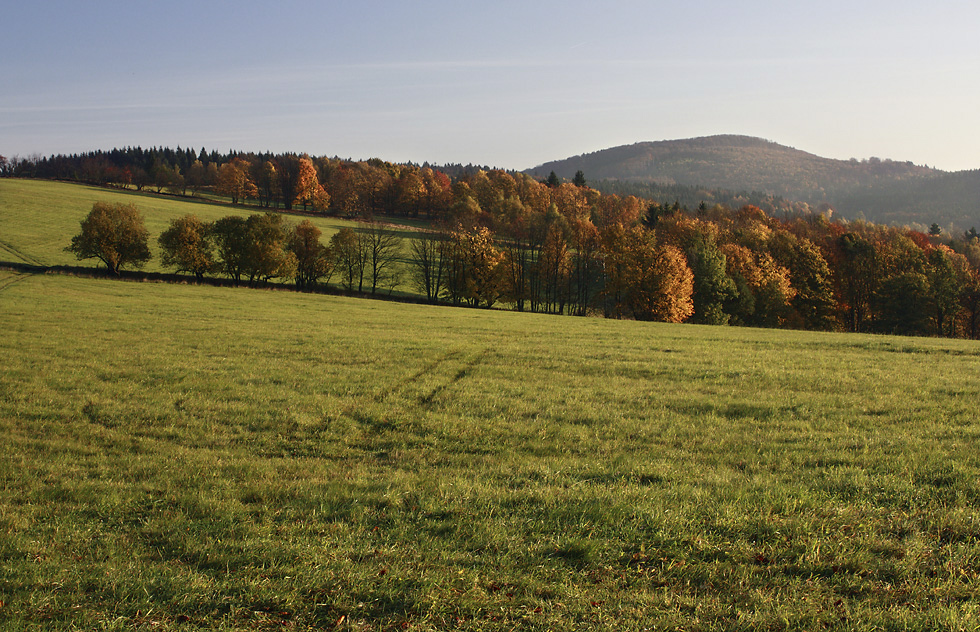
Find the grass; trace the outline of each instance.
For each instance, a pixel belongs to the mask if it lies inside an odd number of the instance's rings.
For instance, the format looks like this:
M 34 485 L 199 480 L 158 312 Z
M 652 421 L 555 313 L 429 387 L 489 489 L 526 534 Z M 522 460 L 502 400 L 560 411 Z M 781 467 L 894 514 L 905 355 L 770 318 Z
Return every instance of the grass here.
M 95 202 L 134 204 L 143 214 L 149 234 L 149 243 L 153 258 L 143 269 L 148 272 L 163 272 L 159 258 L 158 236 L 170 226 L 171 220 L 186 214 L 193 214 L 206 221 L 213 221 L 228 215 L 265 212 L 257 207 L 235 207 L 205 199 L 183 198 L 124 190 L 39 180 L 0 179 L 0 261 L 19 262 L 42 266 L 77 265 L 98 267 L 102 264 L 94 259 L 80 262 L 64 249 L 80 229 L 80 223 L 87 215 Z M 293 224 L 308 218 L 322 231 L 321 242 L 326 243 L 341 227 L 355 227 L 357 223 L 330 217 L 310 217 L 298 215 L 290 219 Z M 399 230 L 400 237 L 408 237 L 415 233 L 412 228 Z
M 980 349 L 974 342 L 624 322 L 396 304 L 281 292 L 0 273 L 0 602 L 0 629 L 449 629 L 924 630 L 977 628 L 980 557 L 980 465 L 976 389 Z

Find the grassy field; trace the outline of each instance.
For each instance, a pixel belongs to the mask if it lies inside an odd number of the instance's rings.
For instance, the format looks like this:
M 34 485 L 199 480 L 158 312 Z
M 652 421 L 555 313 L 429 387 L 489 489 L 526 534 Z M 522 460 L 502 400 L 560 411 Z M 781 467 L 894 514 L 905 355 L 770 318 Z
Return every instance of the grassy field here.
M 271 291 L 0 273 L 0 629 L 332 629 L 901 630 L 974 629 L 980 624 L 980 462 L 977 402 L 980 349 L 975 342 L 669 325 L 429 307 Z M 39 239 L 35 256 L 47 262 L 62 254 Z M 91 207 L 83 200 L 68 227 Z
M 104 267 L 97 259 L 91 259 L 80 262 L 64 249 L 80 229 L 80 223 L 98 201 L 133 204 L 142 212 L 150 236 L 149 243 L 153 258 L 143 269 L 148 272 L 171 272 L 161 267 L 157 238 L 170 224 L 171 220 L 186 214 L 194 214 L 206 221 L 213 221 L 228 215 L 264 212 L 258 207 L 234 207 L 204 199 L 184 198 L 66 183 L 36 180 L 0 179 L 0 262 L 5 261 L 44 266 L 58 265 Z M 292 225 L 309 218 L 322 232 L 321 240 L 324 244 L 342 227 L 358 227 L 357 223 L 336 218 L 295 215 L 288 220 Z M 411 238 L 417 230 L 407 225 L 403 227 L 391 226 L 401 237 Z M 400 293 L 414 293 L 406 273 L 396 290 Z

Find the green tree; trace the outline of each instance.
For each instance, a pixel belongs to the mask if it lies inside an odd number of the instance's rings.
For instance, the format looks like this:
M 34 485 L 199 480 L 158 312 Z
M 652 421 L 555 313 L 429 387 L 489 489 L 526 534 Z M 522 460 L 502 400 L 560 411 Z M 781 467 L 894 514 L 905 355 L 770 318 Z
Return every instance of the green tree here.
M 955 333 L 957 316 L 961 309 L 961 301 L 968 284 L 968 277 L 969 264 L 963 256 L 952 252 L 948 247 L 940 246 L 928 253 L 929 270 L 927 274 L 930 284 L 932 302 L 935 314 L 936 332 L 939 336 L 953 337 Z
M 81 232 L 73 237 L 66 251 L 71 252 L 80 260 L 94 258 L 101 260 L 106 266 L 109 273 L 118 275 L 122 267 L 129 265 L 140 268 L 152 257 L 148 245 L 148 233 L 141 213 L 131 204 L 96 202 L 88 215 L 81 223 Z
M 881 283 L 877 295 L 880 311 L 877 322 L 877 329 L 885 333 L 904 335 L 925 335 L 931 331 L 931 313 L 930 288 L 928 278 L 924 274 L 917 272 L 903 272 L 891 276 Z
M 293 230 L 288 241 L 288 247 L 295 257 L 296 263 L 295 283 L 299 289 L 306 290 L 314 288 L 321 278 L 328 277 L 332 269 L 331 253 L 328 248 L 320 242 L 321 231 L 308 220 L 303 220 Z
M 585 187 L 587 184 L 585 176 L 583 170 L 577 170 L 573 178 L 572 184 L 578 187 Z
M 238 216 L 226 216 L 218 220 L 213 224 L 212 233 L 218 254 L 218 269 L 234 280 L 236 284 L 240 283 L 245 268 L 248 255 L 248 243 L 249 237 L 245 218 Z
M 841 260 L 837 269 L 838 279 L 850 330 L 856 332 L 865 330 L 869 321 L 874 317 L 874 300 L 879 285 L 880 267 L 880 257 L 875 245 L 861 236 L 853 233 L 846 233 L 837 239 L 837 246 L 841 254 Z
M 965 276 L 964 283 L 961 295 L 961 304 L 965 313 L 965 334 L 971 339 L 977 339 L 980 334 L 980 272 L 970 267 Z
M 791 302 L 797 317 L 791 325 L 810 329 L 825 330 L 833 329 L 836 323 L 835 312 L 836 305 L 833 290 L 833 282 L 829 265 L 818 247 L 806 237 L 799 237 L 787 231 L 777 230 L 769 240 L 769 248 L 777 262 L 789 270 L 791 283 L 796 292 Z
M 199 281 L 206 274 L 214 271 L 217 266 L 214 254 L 214 246 L 211 233 L 211 226 L 194 215 L 188 214 L 171 221 L 170 227 L 159 236 L 158 241 L 162 251 L 161 258 L 163 266 L 173 268 L 178 272 L 192 273 Z
M 286 224 L 283 214 L 269 213 L 250 215 L 246 220 L 246 253 L 242 275 L 248 276 L 249 284 L 253 285 L 256 281 L 267 281 L 273 278 L 293 278 L 296 272 L 296 256 L 288 249 L 288 241 L 292 232 Z
M 341 229 L 331 237 L 331 249 L 336 270 L 339 274 L 342 287 L 347 291 L 362 291 L 367 258 L 366 244 L 360 235 L 352 229 L 346 227 Z
M 736 298 L 737 288 L 735 283 L 726 271 L 726 257 L 718 248 L 714 240 L 701 235 L 688 248 L 686 253 L 689 265 L 694 276 L 692 301 L 694 310 L 692 322 L 704 324 L 727 325 L 731 316 L 724 311 L 724 306 Z

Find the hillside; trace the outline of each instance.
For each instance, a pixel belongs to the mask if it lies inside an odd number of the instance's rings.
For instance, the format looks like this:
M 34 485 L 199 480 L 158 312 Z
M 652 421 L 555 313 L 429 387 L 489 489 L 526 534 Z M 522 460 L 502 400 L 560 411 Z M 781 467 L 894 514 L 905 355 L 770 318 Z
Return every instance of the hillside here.
M 330 296 L 0 272 L 0 353 L 4 359 L 0 420 L 1 629 L 263 630 L 431 630 L 856 629 L 968 629 L 976 621 L 979 481 L 976 451 L 975 342 L 656 324 L 594 319 L 555 320 L 538 315 L 385 303 Z
M 648 196 L 652 187 L 702 187 L 712 190 L 755 192 L 805 202 L 813 206 L 828 204 L 845 217 L 852 219 L 861 217 L 876 222 L 903 224 L 908 223 L 951 225 L 959 229 L 980 224 L 980 171 L 949 173 L 910 163 L 873 158 L 865 161 L 828 159 L 762 139 L 743 136 L 723 135 L 682 140 L 636 143 L 546 163 L 527 171 L 537 177 L 545 177 L 552 171 L 562 178 L 572 178 L 576 171 L 582 170 L 593 187 L 603 190 L 604 180 L 615 182 L 618 192 L 631 191 Z M 723 200 L 731 196 L 719 195 Z

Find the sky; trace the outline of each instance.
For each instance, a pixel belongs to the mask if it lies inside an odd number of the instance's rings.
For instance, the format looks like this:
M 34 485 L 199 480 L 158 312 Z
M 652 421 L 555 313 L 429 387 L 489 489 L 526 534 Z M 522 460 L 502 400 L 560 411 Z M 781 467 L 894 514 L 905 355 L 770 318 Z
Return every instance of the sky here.
M 509 1 L 251 1 L 90 2 L 6 2 L 0 23 L 0 155 L 25 157 L 131 146 L 308 153 L 312 155 L 436 164 L 461 163 L 516 169 L 625 144 L 723 134 L 756 136 L 829 158 L 888 158 L 947 170 L 980 169 L 980 3 L 970 0 L 813 2 L 705 0 Z

